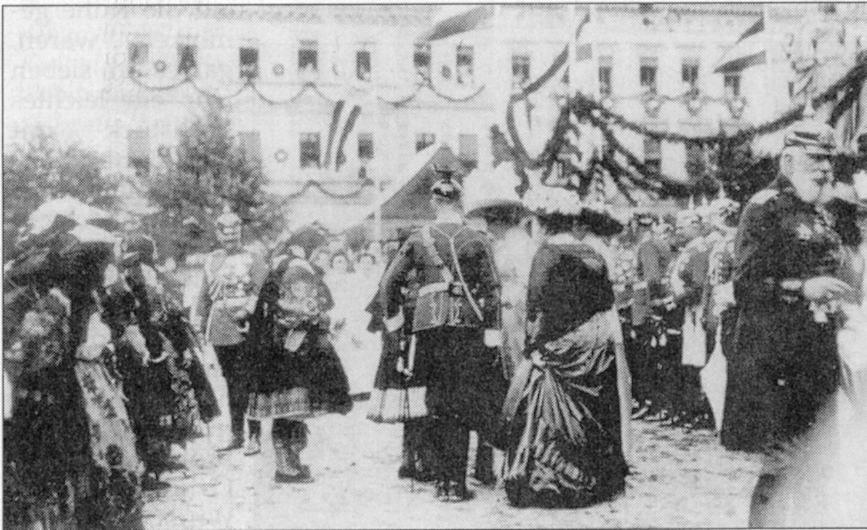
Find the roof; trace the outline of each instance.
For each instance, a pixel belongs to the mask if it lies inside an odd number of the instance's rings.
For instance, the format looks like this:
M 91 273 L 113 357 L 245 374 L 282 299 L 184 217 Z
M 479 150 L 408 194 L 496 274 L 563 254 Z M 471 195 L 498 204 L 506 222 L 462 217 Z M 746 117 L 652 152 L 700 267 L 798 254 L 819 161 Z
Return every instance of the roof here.
M 439 177 L 434 170 L 435 165 L 451 166 L 457 170 L 457 179 L 463 182 L 464 176 L 459 160 L 449 146 L 444 143 L 438 143 L 430 146 L 416 154 L 386 189 L 382 191 L 381 199 L 368 208 L 362 216 L 358 217 L 359 221 L 372 218 L 377 209 L 381 209 L 383 219 L 434 219 L 434 214 L 428 202 L 430 187 Z

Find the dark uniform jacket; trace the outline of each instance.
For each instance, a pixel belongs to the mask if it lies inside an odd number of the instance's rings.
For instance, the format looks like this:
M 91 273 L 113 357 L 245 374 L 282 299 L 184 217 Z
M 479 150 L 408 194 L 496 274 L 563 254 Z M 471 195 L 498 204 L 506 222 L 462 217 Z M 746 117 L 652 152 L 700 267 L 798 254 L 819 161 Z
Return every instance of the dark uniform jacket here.
M 784 289 L 786 279 L 804 280 L 815 276 L 835 274 L 841 241 L 817 208 L 800 200 L 789 183 L 781 178 L 751 199 L 742 216 L 735 242 L 734 293 L 738 309 L 738 317 L 730 362 L 723 442 L 729 448 L 756 449 L 770 442 L 790 439 L 802 433 L 813 423 L 817 411 L 835 389 L 838 364 L 833 317 L 813 308 L 799 291 Z
M 442 327 L 458 327 L 499 329 L 499 291 L 500 284 L 489 239 L 485 233 L 474 230 L 465 225 L 453 223 L 436 223 L 416 230 L 403 245 L 386 271 L 380 287 L 386 318 L 386 328 L 391 332 L 402 325 L 404 296 L 401 289 L 407 286 L 410 271 L 415 271 L 417 275 L 418 289 L 412 327 L 413 332 Z

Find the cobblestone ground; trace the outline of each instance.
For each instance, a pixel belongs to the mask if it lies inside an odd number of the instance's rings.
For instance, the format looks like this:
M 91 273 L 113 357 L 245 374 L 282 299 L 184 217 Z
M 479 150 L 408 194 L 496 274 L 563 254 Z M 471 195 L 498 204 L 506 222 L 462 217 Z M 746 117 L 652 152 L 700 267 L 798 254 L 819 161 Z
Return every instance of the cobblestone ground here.
M 310 444 L 303 454 L 315 477 L 314 483 L 301 485 L 276 485 L 272 480 L 274 466 L 268 423 L 263 425 L 263 453 L 246 458 L 240 451 L 217 457 L 214 450 L 224 439 L 226 431 L 225 415 L 211 424 L 209 435 L 190 443 L 177 457 L 186 468 L 164 475 L 171 488 L 146 493 L 145 523 L 148 528 L 402 527 L 417 528 L 444 527 L 729 527 L 746 525 L 749 498 L 759 466 L 754 456 L 724 451 L 714 433 L 685 431 L 634 421 L 635 455 L 625 494 L 613 501 L 585 509 L 571 510 L 518 509 L 508 506 L 503 490 L 469 483 L 477 496 L 470 502 L 446 505 L 433 499 L 431 486 L 398 479 L 396 474 L 401 454 L 401 426 L 377 425 L 365 419 L 367 402 L 359 402 L 348 416 L 327 416 L 310 421 Z M 212 368 L 217 392 L 225 397 L 225 387 L 217 369 Z

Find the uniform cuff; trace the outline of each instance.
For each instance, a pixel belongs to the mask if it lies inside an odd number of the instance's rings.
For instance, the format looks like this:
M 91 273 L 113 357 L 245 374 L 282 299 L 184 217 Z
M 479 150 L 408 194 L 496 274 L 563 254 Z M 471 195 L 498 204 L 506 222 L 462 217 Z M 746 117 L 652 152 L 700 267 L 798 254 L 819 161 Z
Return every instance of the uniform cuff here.
M 401 307 L 395 316 L 390 318 L 386 318 L 384 322 L 386 331 L 390 332 L 394 332 L 399 330 L 403 327 L 405 322 L 403 312 Z
M 484 332 L 484 342 L 485 346 L 490 347 L 497 347 L 502 345 L 502 335 L 501 330 L 497 329 L 486 329 Z

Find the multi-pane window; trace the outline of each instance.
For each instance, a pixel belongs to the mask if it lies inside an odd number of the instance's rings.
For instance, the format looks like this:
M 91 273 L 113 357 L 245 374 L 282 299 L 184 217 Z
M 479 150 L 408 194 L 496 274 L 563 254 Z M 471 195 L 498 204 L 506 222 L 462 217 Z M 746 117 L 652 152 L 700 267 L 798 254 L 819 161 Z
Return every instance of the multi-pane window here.
M 479 148 L 478 143 L 478 135 L 474 134 L 459 134 L 459 151 L 458 155 L 463 166 L 468 169 L 475 169 L 478 165 Z
M 313 73 L 318 71 L 318 45 L 317 41 L 311 40 L 304 40 L 300 42 L 298 54 L 298 71 L 302 73 Z
M 128 154 L 128 165 L 134 168 L 136 174 L 145 174 L 149 171 L 150 165 L 150 144 L 149 133 L 147 129 L 137 129 L 135 130 L 129 130 L 127 134 Z
M 358 50 L 356 53 L 356 78 L 363 81 L 370 81 L 372 73 L 371 60 L 371 52 L 368 50 Z
M 431 133 L 418 133 L 416 136 L 416 152 L 422 151 L 424 149 L 435 143 L 435 134 Z
M 197 46 L 192 44 L 180 44 L 177 49 L 178 55 L 178 67 L 177 69 L 179 74 L 191 75 L 195 74 L 197 67 Z
M 699 70 L 699 58 L 685 58 L 682 63 L 682 81 L 689 90 L 698 90 Z
M 643 92 L 647 94 L 657 94 L 657 78 L 658 62 L 656 57 L 642 57 L 640 60 L 640 85 Z
M 321 163 L 320 133 L 302 133 L 300 136 L 300 168 L 319 168 Z
M 239 132 L 239 143 L 244 156 L 249 160 L 261 161 L 261 144 L 260 133 L 256 131 Z
M 241 47 L 239 50 L 239 78 L 254 79 L 258 77 L 259 69 L 259 49 L 252 47 Z
M 604 98 L 612 95 L 612 84 L 613 58 L 610 56 L 599 56 L 598 76 L 600 97 Z
M 521 54 L 523 55 L 512 55 L 512 82 L 514 87 L 522 87 L 530 80 L 530 56 Z
M 727 98 L 734 98 L 739 97 L 741 93 L 740 86 L 740 74 L 724 74 L 724 93 Z
M 430 43 L 416 43 L 414 51 L 413 62 L 417 78 L 420 81 L 429 80 L 431 75 L 431 47 Z
M 374 145 L 372 133 L 358 133 L 358 158 L 362 160 L 371 160 L 374 156 Z
M 141 74 L 141 69 L 144 67 L 148 60 L 149 50 L 149 44 L 142 42 L 131 42 L 128 46 L 128 51 L 129 73 L 132 75 Z
M 644 164 L 657 173 L 661 170 L 661 143 L 659 140 L 652 138 L 644 138 Z
M 456 58 L 456 79 L 459 84 L 472 84 L 473 74 L 473 47 L 468 45 L 460 45 L 457 47 Z

